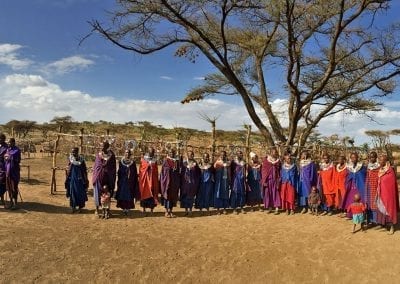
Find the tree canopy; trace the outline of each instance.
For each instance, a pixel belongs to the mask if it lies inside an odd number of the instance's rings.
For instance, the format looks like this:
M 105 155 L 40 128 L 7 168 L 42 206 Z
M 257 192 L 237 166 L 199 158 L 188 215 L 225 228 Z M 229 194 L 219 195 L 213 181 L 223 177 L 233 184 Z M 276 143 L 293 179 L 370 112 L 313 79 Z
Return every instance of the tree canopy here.
M 140 54 L 147 55 L 172 46 L 176 47 L 175 55 L 187 58 L 194 63 L 201 54 L 215 67 L 216 72 L 206 75 L 203 83 L 188 92 L 182 103 L 187 103 L 218 94 L 240 97 L 253 123 L 257 126 L 269 145 L 274 145 L 277 140 L 288 145 L 298 144 L 303 147 L 312 132 L 322 120 L 339 112 L 347 111 L 369 115 L 369 111 L 379 111 L 381 104 L 381 98 L 390 94 L 395 90 L 397 76 L 400 72 L 400 47 L 399 24 L 386 22 L 385 11 L 390 8 L 391 0 L 208 0 L 117 0 L 117 9 L 112 12 L 112 19 L 107 24 L 92 19 L 93 33 L 97 32 L 119 47 Z M 278 110 L 272 106 L 278 97 L 283 103 Z

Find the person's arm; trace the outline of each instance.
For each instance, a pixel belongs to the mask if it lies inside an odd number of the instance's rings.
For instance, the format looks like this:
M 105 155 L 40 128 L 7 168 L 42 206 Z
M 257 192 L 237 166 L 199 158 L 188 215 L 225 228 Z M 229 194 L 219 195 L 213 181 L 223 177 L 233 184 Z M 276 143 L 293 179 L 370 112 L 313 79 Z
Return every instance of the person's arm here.
M 64 185 L 66 190 L 66 197 L 69 198 L 70 196 L 70 185 L 71 173 L 70 175 L 71 171 L 70 170 L 71 164 L 69 161 L 66 168 L 66 177 Z
M 85 189 L 87 190 L 89 186 L 88 176 L 87 172 L 87 168 L 86 164 L 84 160 L 83 159 L 81 164 L 82 168 L 82 175 L 84 183 Z

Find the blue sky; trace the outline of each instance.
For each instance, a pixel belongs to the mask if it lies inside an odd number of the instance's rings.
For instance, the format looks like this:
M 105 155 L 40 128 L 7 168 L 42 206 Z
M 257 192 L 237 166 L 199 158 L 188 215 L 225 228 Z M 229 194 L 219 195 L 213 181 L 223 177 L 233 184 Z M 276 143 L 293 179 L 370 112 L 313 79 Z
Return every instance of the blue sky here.
M 91 36 L 79 47 L 79 40 L 91 31 L 87 21 L 92 19 L 107 20 L 107 11 L 115 8 L 114 0 L 1 0 L 0 9 L 0 97 L 5 103 L 0 106 L 0 123 L 4 123 L 12 119 L 29 119 L 41 122 L 46 121 L 57 115 L 70 115 L 77 120 L 108 120 L 117 122 L 147 120 L 169 127 L 177 125 L 204 129 L 208 129 L 208 124 L 198 119 L 198 111 L 205 112 L 211 116 L 221 114 L 219 121 L 220 128 L 235 129 L 250 121 L 239 98 L 229 99 L 219 96 L 201 102 L 184 105 L 179 103 L 190 88 L 200 83 L 201 77 L 213 71 L 209 63 L 201 57 L 194 65 L 183 58 L 174 57 L 174 48 L 168 49 L 150 56 L 141 56 L 119 49 L 98 36 Z M 387 100 L 384 111 L 376 116 L 383 126 L 371 123 L 356 116 L 351 117 L 340 115 L 333 117 L 322 124 L 320 130 L 323 134 L 336 133 L 351 136 L 361 136 L 364 129 L 388 129 L 399 128 L 394 121 L 400 114 L 400 98 L 397 93 Z M 400 7 L 396 1 L 394 9 L 387 16 L 388 21 L 395 17 L 395 9 Z M 273 103 L 278 107 L 283 103 L 278 97 Z M 361 137 L 359 141 L 364 141 L 366 137 Z M 103 109 L 108 109 L 105 115 Z M 345 118 L 346 125 L 342 126 Z

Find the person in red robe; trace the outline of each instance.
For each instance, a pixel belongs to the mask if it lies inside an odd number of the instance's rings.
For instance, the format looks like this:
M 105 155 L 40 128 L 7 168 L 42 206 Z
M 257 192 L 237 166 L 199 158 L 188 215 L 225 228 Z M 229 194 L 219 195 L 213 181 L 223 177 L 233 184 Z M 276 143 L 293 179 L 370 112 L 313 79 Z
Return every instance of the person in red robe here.
M 296 192 L 298 187 L 299 177 L 298 171 L 297 167 L 292 158 L 289 152 L 285 153 L 281 171 L 281 191 L 282 209 L 285 210 L 287 214 L 293 215 L 295 210 L 296 202 Z
M 394 234 L 394 227 L 397 223 L 397 214 L 399 210 L 399 204 L 398 187 L 397 183 L 396 174 L 393 168 L 390 164 L 386 155 L 381 155 L 379 158 L 379 163 L 381 167 L 378 174 L 378 182 L 376 199 L 377 213 L 377 221 L 379 225 L 385 226 L 389 224 L 390 226 L 389 234 Z
M 366 202 L 367 222 L 371 222 L 376 224 L 377 218 L 377 209 L 375 201 L 376 194 L 378 183 L 378 176 L 380 168 L 380 164 L 377 160 L 378 156 L 376 152 L 372 151 L 369 155 L 369 162 L 367 166 L 366 189 Z
M 348 172 L 347 173 L 346 159 L 344 155 L 340 155 L 338 160 L 338 164 L 335 166 L 333 174 L 333 181 L 335 192 L 335 204 L 337 209 L 343 213 L 346 208 L 342 208 L 341 206 L 345 192 L 346 188 L 345 189 L 346 180 Z M 344 215 L 340 215 L 338 216 L 342 216 Z
M 325 211 L 320 215 L 332 215 L 332 210 L 335 205 L 335 189 L 333 176 L 334 170 L 334 166 L 330 159 L 329 154 L 322 154 L 322 160 L 320 164 L 320 168 L 318 172 L 318 178 L 319 192 L 322 194 L 323 202 L 325 206 Z
M 144 155 L 141 159 L 139 171 L 139 181 L 140 201 L 140 205 L 143 209 L 143 214 L 147 215 L 146 214 L 146 209 L 149 208 L 152 214 L 154 209 L 157 206 L 158 202 L 159 187 L 158 168 L 157 162 L 155 158 L 155 149 L 150 146 L 148 154 Z

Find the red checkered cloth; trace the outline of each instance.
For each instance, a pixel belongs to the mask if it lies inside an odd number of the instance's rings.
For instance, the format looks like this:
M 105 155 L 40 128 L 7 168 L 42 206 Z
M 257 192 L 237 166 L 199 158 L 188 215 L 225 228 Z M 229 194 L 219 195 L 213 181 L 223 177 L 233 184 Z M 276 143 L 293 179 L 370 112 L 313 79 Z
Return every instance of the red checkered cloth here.
M 378 182 L 378 178 L 379 168 L 375 169 L 369 169 L 367 172 L 366 182 L 366 186 L 367 200 L 366 200 L 368 208 L 373 209 L 377 209 L 375 202 L 375 200 L 377 192 Z

